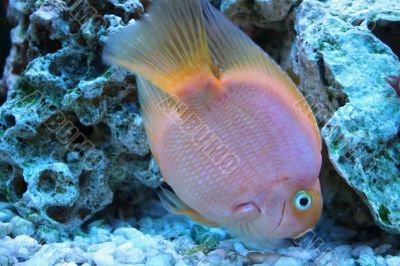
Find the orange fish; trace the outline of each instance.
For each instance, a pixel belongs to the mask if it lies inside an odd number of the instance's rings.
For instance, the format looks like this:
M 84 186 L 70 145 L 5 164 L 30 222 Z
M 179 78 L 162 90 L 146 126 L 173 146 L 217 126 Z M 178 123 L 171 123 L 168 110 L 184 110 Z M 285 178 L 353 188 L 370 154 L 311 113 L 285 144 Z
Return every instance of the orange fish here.
M 272 246 L 281 239 L 296 237 L 311 229 L 319 219 L 322 209 L 322 199 L 318 177 L 321 165 L 321 146 L 319 130 L 312 112 L 301 94 L 285 72 L 263 51 L 206 0 L 158 0 L 148 15 L 141 20 L 110 36 L 104 51 L 104 60 L 123 67 L 137 74 L 139 97 L 142 108 L 143 118 L 151 149 L 165 180 L 175 191 L 163 190 L 160 198 L 167 209 L 187 216 L 206 225 L 224 227 L 250 245 L 261 247 Z

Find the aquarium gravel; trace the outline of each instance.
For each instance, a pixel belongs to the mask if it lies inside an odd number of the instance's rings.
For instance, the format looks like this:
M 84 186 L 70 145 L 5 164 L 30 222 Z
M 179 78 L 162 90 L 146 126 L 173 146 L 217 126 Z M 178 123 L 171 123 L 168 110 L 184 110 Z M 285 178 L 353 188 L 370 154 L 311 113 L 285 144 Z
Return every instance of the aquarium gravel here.
M 367 229 L 357 231 L 338 225 L 332 217 L 324 216 L 314 233 L 307 235 L 298 241 L 296 246 L 282 248 L 276 251 L 260 251 L 248 249 L 237 239 L 230 238 L 224 230 L 217 228 L 208 228 L 194 223 L 185 217 L 166 213 L 157 201 L 153 200 L 141 206 L 145 210 L 137 217 L 127 217 L 120 219 L 107 215 L 88 224 L 86 229 L 69 238 L 61 237 L 57 231 L 51 230 L 36 231 L 33 224 L 15 215 L 10 205 L 2 204 L 0 215 L 0 235 L 4 236 L 0 244 L 0 265 L 37 266 L 47 265 L 68 266 L 78 265 L 83 266 L 95 265 L 100 266 L 136 265 L 163 266 L 176 265 L 180 266 L 191 265 L 275 265 L 280 266 L 323 265 L 398 266 L 400 262 L 400 241 L 398 237 L 375 230 Z

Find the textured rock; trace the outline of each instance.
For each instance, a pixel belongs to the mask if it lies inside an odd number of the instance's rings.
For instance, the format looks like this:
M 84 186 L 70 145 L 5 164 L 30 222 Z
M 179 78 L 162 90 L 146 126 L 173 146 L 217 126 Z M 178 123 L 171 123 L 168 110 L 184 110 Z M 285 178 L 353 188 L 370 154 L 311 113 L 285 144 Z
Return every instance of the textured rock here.
M 144 9 L 140 1 L 83 1 L 81 6 L 74 5 L 74 1 L 10 1 L 8 16 L 15 26 L 12 32 L 12 50 L 4 71 L 3 84 L 8 90 L 7 100 L 0 108 L 0 191 L 8 201 L 13 202 L 19 214 L 32 222 L 55 228 L 62 233 L 74 231 L 85 221 L 111 203 L 114 197 L 129 198 L 131 202 L 139 201 L 146 192 L 145 187 L 158 187 L 160 176 L 157 166 L 149 156 L 149 150 L 137 104 L 134 77 L 125 71 L 113 67 L 107 68 L 101 63 L 101 46 L 111 32 L 140 16 Z
M 222 0 L 220 8 L 226 14 L 234 21 L 240 25 L 251 24 L 258 27 L 263 28 L 270 28 L 275 27 L 279 24 L 273 22 L 281 22 L 285 20 L 293 6 L 299 1 L 295 0 L 256 0 L 252 1 L 242 0 Z
M 400 214 L 399 209 L 400 185 L 399 178 L 400 144 L 398 134 L 400 130 L 400 101 L 392 87 L 387 84 L 384 78 L 389 75 L 400 75 L 400 62 L 395 53 L 398 52 L 398 38 L 396 34 L 400 28 L 400 5 L 398 1 L 373 1 L 369 3 L 352 5 L 353 1 L 337 0 L 322 2 L 311 0 L 305 0 L 298 8 L 295 20 L 295 28 L 297 36 L 293 53 L 293 62 L 295 71 L 300 77 L 302 90 L 312 105 L 322 129 L 322 135 L 328 148 L 329 157 L 335 169 L 366 203 L 378 225 L 389 232 L 400 232 Z M 331 203 L 338 202 L 327 207 L 334 212 L 340 212 L 355 203 L 331 197 Z M 329 192 L 340 197 L 347 190 L 336 190 Z M 352 216 L 358 217 L 357 210 L 352 212 Z

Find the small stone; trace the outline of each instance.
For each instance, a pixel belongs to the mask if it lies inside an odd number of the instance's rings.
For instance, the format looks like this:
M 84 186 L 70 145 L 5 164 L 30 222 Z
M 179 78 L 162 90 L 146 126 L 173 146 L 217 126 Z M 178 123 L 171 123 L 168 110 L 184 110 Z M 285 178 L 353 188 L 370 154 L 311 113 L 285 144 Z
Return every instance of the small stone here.
M 212 233 L 219 235 L 220 240 L 221 239 L 225 239 L 227 236 L 227 232 L 224 230 L 220 228 L 210 228 L 209 232 L 210 231 Z
M 190 266 L 182 260 L 180 260 L 174 265 L 177 266 Z
M 368 246 L 364 245 L 356 247 L 351 253 L 351 256 L 355 258 L 358 258 L 362 256 L 362 255 L 369 256 L 374 256 L 374 252 L 372 248 Z
M 120 235 L 111 235 L 111 241 L 115 243 L 118 246 L 120 246 L 126 243 L 127 241 L 128 240 L 124 237 Z
M 299 260 L 299 259 L 288 257 L 281 257 L 275 264 L 274 266 L 300 266 L 302 265 L 302 261 Z
M 216 254 L 209 255 L 209 254 L 207 255 L 209 262 L 213 265 L 221 265 L 221 263 L 223 260 L 224 259 L 220 256 Z
M 12 229 L 12 227 L 13 227 L 11 223 L 6 223 L 0 222 L 0 239 L 2 239 L 11 233 Z
M 103 253 L 101 252 L 96 252 L 93 256 L 93 261 L 95 262 L 96 266 L 115 266 L 116 264 L 112 255 Z
M 306 246 L 302 247 L 290 247 L 280 251 L 279 253 L 284 256 L 298 258 L 298 259 L 306 261 L 312 259 L 312 257 L 310 253 L 309 247 Z
M 380 256 L 376 256 L 375 258 L 376 262 L 376 266 L 387 266 L 386 262 L 384 258 Z
M 372 256 L 364 255 L 360 255 L 360 257 L 357 261 L 357 264 L 355 265 L 366 266 L 378 266 L 374 257 Z
M 93 245 L 92 245 L 88 248 L 88 252 L 99 252 L 107 254 L 113 254 L 116 248 L 116 244 L 112 242 L 104 242 L 104 243 Z
M 132 227 L 132 226 L 135 222 L 134 220 L 128 221 L 130 220 L 115 219 L 117 220 L 112 221 L 112 227 L 116 229 L 119 228 L 128 228 Z
M 338 261 L 338 263 L 341 263 L 338 265 L 343 266 L 354 266 L 355 264 L 355 260 L 351 258 L 348 258 L 341 262 Z
M 190 234 L 192 238 L 195 242 L 197 244 L 201 244 L 201 240 L 203 237 L 208 231 L 202 226 L 195 224 L 197 225 L 193 225 L 190 231 Z
M 147 266 L 170 266 L 174 265 L 174 261 L 173 257 L 169 254 L 160 254 L 147 260 L 146 265 Z
M 72 262 L 63 262 L 65 263 L 60 263 L 54 265 L 56 266 L 78 266 L 76 263 Z
M 219 243 L 219 241 L 215 234 L 205 234 L 201 240 L 201 244 L 206 246 L 208 251 L 212 250 L 216 250 L 215 249 Z
M 35 225 L 33 223 L 18 216 L 13 217 L 10 222 L 11 223 L 13 227 L 11 232 L 14 236 L 23 235 L 31 236 L 32 235 L 35 233 L 36 229 Z
M 109 242 L 111 238 L 111 235 L 110 228 L 98 227 L 99 226 L 94 226 L 90 228 L 89 234 L 91 239 L 94 243 L 98 243 Z
M 39 226 L 37 230 L 37 234 L 39 234 L 39 238 L 46 242 L 47 243 L 53 243 L 60 242 L 61 238 L 59 233 L 58 231 L 46 226 Z
M 146 257 L 142 250 L 139 249 L 134 247 L 132 243 L 128 242 L 118 247 L 115 252 L 115 260 L 120 263 L 125 264 L 129 264 L 127 263 L 134 264 L 143 263 Z
M 215 250 L 214 250 L 208 253 L 209 256 L 213 255 L 217 255 L 223 258 L 225 258 L 227 254 L 227 252 L 223 249 L 217 249 Z
M 388 266 L 399 266 L 400 264 L 400 257 L 396 257 L 390 256 L 389 258 L 389 255 L 386 259 L 386 262 Z
M 324 250 L 318 253 L 314 259 L 312 260 L 318 265 L 331 265 L 332 263 L 336 263 L 336 264 L 340 262 L 340 258 L 337 257 L 334 251 L 335 250 L 329 249 L 328 250 Z
M 392 249 L 392 245 L 390 244 L 384 244 L 382 245 L 381 245 L 375 248 L 374 253 L 377 255 L 384 256 Z
M 217 249 L 208 253 L 208 258 L 211 263 L 215 265 L 221 265 L 222 263 L 222 262 L 227 255 L 227 252 L 225 250 L 221 249 Z
M 114 231 L 113 234 L 117 236 L 122 236 L 126 238 L 127 240 L 136 239 L 142 237 L 143 237 L 144 234 L 138 230 L 134 228 L 130 227 L 126 227 L 124 228 L 119 228 Z
M 250 261 L 252 263 L 259 264 L 257 263 L 262 263 L 270 265 L 274 265 L 282 256 L 276 253 L 272 253 L 256 252 L 248 252 L 247 257 Z
M 2 222 L 6 223 L 10 222 L 12 218 L 16 216 L 15 213 L 10 210 L 6 209 L 4 209 L 0 211 L 0 222 Z
M 337 246 L 334 250 L 335 256 L 336 256 L 342 260 L 344 261 L 345 260 L 351 257 L 352 251 L 352 247 L 349 245 L 339 245 L 341 246 Z
M 9 261 L 8 257 L 7 257 L 4 255 L 0 254 L 0 265 L 11 265 L 10 261 Z
M 243 256 L 247 256 L 245 255 L 249 252 L 248 251 L 241 242 L 235 242 L 234 245 L 234 250 L 238 253 Z

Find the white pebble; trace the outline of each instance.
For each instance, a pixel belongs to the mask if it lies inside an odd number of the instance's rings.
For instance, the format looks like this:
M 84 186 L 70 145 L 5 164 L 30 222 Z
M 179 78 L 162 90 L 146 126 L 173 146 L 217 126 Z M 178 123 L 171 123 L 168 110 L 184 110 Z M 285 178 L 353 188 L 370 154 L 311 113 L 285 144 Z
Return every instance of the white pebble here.
M 124 237 L 120 235 L 112 235 L 111 237 L 111 241 L 115 243 L 118 246 L 122 245 L 126 243 L 127 243 L 127 239 Z
M 143 263 L 145 259 L 145 255 L 141 249 L 136 248 L 132 245 L 133 244 L 129 242 L 125 244 L 118 247 L 115 252 L 115 260 L 120 263 L 125 264 L 134 264 Z
M 349 245 L 339 245 L 341 246 L 337 246 L 334 250 L 335 256 L 339 258 L 343 261 L 351 257 L 352 249 L 353 248 Z
M 169 266 L 174 265 L 174 260 L 171 255 L 167 254 L 160 254 L 147 260 L 146 265 L 147 266 Z
M 368 246 L 364 245 L 363 245 L 356 247 L 351 253 L 352 257 L 357 258 L 358 258 L 363 255 L 370 256 L 374 256 L 374 252 L 372 248 Z
M 355 263 L 354 259 L 350 258 L 349 258 L 345 260 L 338 265 L 343 266 L 354 266 L 355 264 Z
M 11 233 L 13 227 L 11 223 L 6 223 L 0 222 L 0 239 L 2 239 Z
M 391 250 L 392 246 L 391 244 L 385 244 L 381 245 L 376 248 L 375 247 L 374 253 L 377 255 L 384 255 L 389 254 L 387 253 Z
M 303 263 L 299 260 L 295 258 L 287 257 L 281 257 L 275 264 L 275 266 L 301 266 L 302 264 Z
M 116 244 L 112 242 L 104 242 L 104 243 L 93 245 L 88 248 L 88 252 L 100 252 L 108 254 L 112 254 L 114 252 L 116 248 Z
M 248 251 L 241 242 L 235 242 L 234 245 L 234 250 L 238 253 L 243 256 L 247 256 L 246 255 Z
M 190 266 L 183 261 L 183 260 L 179 260 L 175 265 L 176 266 Z
M 386 262 L 388 266 L 399 266 L 400 264 L 400 257 L 391 257 L 393 256 L 389 257 L 389 255 L 386 259 Z
M 96 266 L 115 266 L 116 264 L 112 255 L 103 253 L 101 252 L 96 252 L 93 256 L 93 261 L 95 262 Z
M 136 239 L 142 237 L 143 237 L 144 234 L 138 230 L 134 228 L 128 227 L 130 228 L 126 227 L 128 228 L 119 228 L 115 230 L 113 234 L 117 236 L 122 236 L 129 240 Z
M 7 222 L 7 223 L 11 221 L 12 218 L 16 216 L 13 212 L 7 209 L 4 209 L 0 211 L 0 222 Z
M 35 233 L 36 229 L 35 225 L 33 223 L 18 216 L 13 217 L 10 222 L 11 223 L 13 227 L 11 232 L 14 236 L 23 235 L 31 236 L 32 235 Z

